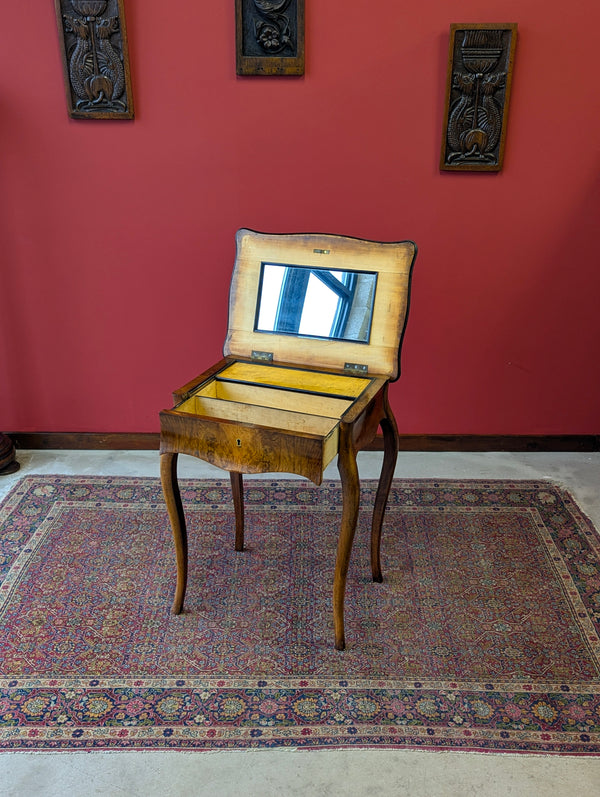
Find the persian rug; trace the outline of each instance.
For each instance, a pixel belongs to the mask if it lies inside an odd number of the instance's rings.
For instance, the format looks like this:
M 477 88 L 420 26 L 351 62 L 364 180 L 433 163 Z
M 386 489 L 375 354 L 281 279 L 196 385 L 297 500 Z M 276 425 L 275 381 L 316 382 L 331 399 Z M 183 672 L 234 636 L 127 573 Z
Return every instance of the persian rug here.
M 30 476 L 17 483 L 0 507 L 0 750 L 171 749 L 379 747 L 584 754 L 600 753 L 600 537 L 567 493 L 549 483 L 525 481 L 394 481 L 385 520 L 382 547 L 383 584 L 371 582 L 367 545 L 376 483 L 363 481 L 361 511 L 348 578 L 346 601 L 346 651 L 334 650 L 331 593 L 341 502 L 339 482 L 328 482 L 318 488 L 303 480 L 245 480 L 246 551 L 234 552 L 234 520 L 229 481 L 181 481 L 190 543 L 189 581 L 184 614 L 169 614 L 176 579 L 172 538 L 158 480 L 98 477 Z

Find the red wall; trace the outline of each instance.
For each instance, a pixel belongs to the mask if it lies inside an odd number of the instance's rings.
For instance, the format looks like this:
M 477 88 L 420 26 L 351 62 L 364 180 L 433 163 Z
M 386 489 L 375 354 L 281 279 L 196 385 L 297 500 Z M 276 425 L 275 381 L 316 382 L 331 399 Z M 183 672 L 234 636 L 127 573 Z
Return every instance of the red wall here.
M 400 3 L 395 0 L 306 0 L 306 75 L 302 78 L 235 78 L 234 2 L 126 0 L 136 121 L 72 121 L 67 118 L 53 4 L 22 0 L 3 10 L 0 82 L 0 429 L 7 431 L 157 431 L 158 410 L 170 404 L 170 392 L 219 358 L 226 329 L 226 307 L 236 228 L 246 226 L 265 231 L 326 231 L 383 240 L 415 239 L 419 246 L 401 378 L 391 398 L 403 433 L 510 434 L 599 434 L 600 384 L 599 244 L 595 224 L 600 204 L 598 176 L 600 117 L 597 60 L 600 13 L 597 1 L 512 0 Z M 498 175 L 440 173 L 438 167 L 450 22 L 516 22 L 519 29 L 504 171 Z

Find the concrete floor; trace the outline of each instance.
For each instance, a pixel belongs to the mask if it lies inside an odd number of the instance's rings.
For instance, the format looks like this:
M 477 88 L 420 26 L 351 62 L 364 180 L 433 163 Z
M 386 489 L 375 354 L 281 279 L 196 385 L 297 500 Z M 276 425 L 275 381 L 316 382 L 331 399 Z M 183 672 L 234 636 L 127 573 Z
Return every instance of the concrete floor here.
M 561 797 L 574 794 L 600 795 L 600 757 L 589 758 L 410 751 L 279 751 L 210 752 L 206 753 L 159 752 L 63 753 L 0 753 L 0 797 L 51 797 L 101 795 L 141 797 L 195 795 L 218 797 L 245 795 L 252 797 L 291 797 L 329 795 L 436 797 L 497 797 L 503 795 L 526 797 Z M 395 475 L 399 478 L 469 478 L 548 479 L 568 489 L 595 525 L 600 528 L 600 453 L 524 453 L 400 453 Z M 157 452 L 108 452 L 22 451 L 17 454 L 22 469 L 16 474 L 0 477 L 0 499 L 21 476 L 34 473 L 61 474 L 158 476 Z M 223 478 L 223 472 L 185 456 L 181 458 L 180 477 Z M 362 478 L 378 477 L 381 454 L 365 453 L 359 455 L 359 468 Z M 339 478 L 334 464 L 326 471 L 326 478 Z

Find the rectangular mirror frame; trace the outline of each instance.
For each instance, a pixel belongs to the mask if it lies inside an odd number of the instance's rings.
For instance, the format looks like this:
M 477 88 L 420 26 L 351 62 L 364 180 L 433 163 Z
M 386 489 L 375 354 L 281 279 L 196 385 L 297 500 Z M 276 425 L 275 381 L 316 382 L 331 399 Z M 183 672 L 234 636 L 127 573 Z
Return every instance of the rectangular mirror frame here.
M 254 331 L 271 334 L 290 334 L 308 338 L 353 342 L 368 344 L 370 336 L 377 281 L 377 273 L 372 271 L 350 271 L 342 268 L 334 270 L 324 267 L 320 268 L 298 264 L 268 263 L 264 261 L 261 266 Z M 305 331 L 300 331 L 304 314 L 308 308 L 307 301 L 310 279 L 313 274 L 335 293 L 337 289 L 333 273 L 366 277 L 373 277 L 375 281 L 366 289 L 373 294 L 369 303 L 361 315 L 360 327 L 362 332 L 366 325 L 366 330 L 362 336 L 347 334 L 322 334 L 316 331 L 309 331 L 305 322 Z M 260 318 L 263 308 L 266 273 L 267 268 L 280 268 L 298 272 L 309 272 L 308 277 L 301 281 L 309 283 L 305 286 L 304 301 L 300 307 L 288 309 L 288 315 L 292 316 L 297 323 L 298 331 L 260 326 Z M 352 287 L 351 304 L 340 307 L 340 302 L 345 298 L 339 294 L 333 321 L 339 324 L 344 324 L 344 331 L 352 313 L 360 312 L 361 306 L 355 307 L 355 297 L 360 303 L 360 296 L 356 297 L 356 288 Z M 279 296 L 279 304 L 283 291 L 283 283 Z M 281 309 L 276 310 L 276 321 Z M 342 286 L 339 291 L 345 291 Z

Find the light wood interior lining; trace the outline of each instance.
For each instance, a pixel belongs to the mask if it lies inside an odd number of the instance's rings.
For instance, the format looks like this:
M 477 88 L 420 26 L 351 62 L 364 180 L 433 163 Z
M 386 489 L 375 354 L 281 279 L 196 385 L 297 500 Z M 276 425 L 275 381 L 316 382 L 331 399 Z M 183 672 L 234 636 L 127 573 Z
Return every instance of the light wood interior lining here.
M 247 404 L 291 411 L 300 411 L 305 414 L 324 416 L 331 418 L 340 418 L 352 403 L 352 400 L 336 398 L 309 393 L 301 393 L 238 382 L 225 382 L 214 380 L 199 389 L 194 395 L 199 398 L 204 397 Z
M 357 398 L 369 384 L 370 380 L 366 378 L 311 371 L 243 362 L 235 362 L 226 368 L 218 374 L 218 378 L 232 379 L 291 389 L 309 391 L 320 394 L 342 396 Z
M 293 432 L 317 435 L 321 437 L 327 437 L 338 428 L 339 419 L 312 415 L 297 411 L 291 411 L 263 406 L 250 405 L 242 402 L 226 401 L 196 394 L 177 407 L 177 411 L 215 419 L 246 423 Z

